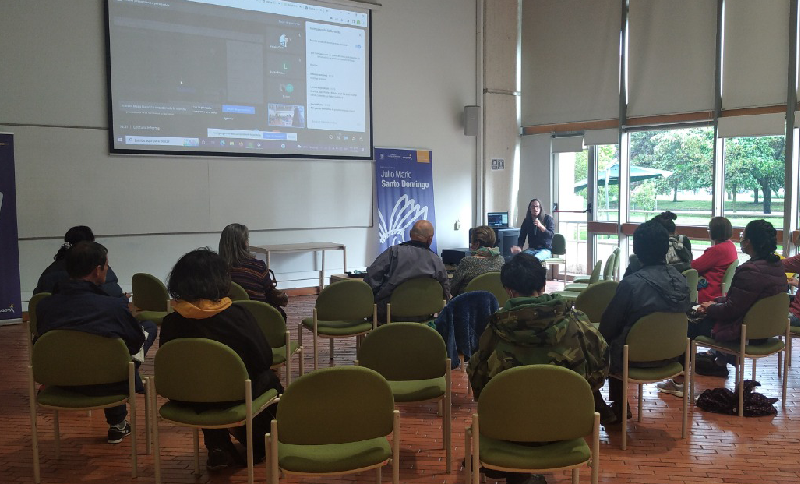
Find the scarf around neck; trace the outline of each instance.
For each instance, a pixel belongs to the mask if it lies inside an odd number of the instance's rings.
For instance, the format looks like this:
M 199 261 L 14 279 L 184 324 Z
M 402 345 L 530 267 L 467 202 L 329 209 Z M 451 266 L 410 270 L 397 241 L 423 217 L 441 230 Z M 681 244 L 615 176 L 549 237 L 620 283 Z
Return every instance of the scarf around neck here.
M 173 307 L 178 314 L 190 319 L 206 319 L 212 317 L 221 312 L 227 309 L 231 306 L 232 302 L 230 298 L 226 297 L 218 301 L 204 300 L 200 300 L 193 302 L 182 300 L 173 301 Z

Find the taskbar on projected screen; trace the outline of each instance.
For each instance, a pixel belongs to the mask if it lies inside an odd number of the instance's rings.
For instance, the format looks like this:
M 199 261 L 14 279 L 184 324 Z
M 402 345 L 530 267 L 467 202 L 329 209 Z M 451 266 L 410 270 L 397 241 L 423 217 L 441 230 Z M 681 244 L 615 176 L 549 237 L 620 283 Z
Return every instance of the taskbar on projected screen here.
M 333 144 L 311 143 L 299 143 L 290 133 L 289 136 L 275 136 L 282 139 L 262 140 L 234 138 L 204 137 L 200 138 L 180 137 L 158 137 L 130 136 L 118 137 L 115 149 L 125 151 L 144 151 L 181 152 L 186 153 L 195 152 L 243 155 L 266 155 L 275 156 L 288 155 L 333 156 L 356 157 L 371 157 L 371 151 L 369 146 L 363 146 L 364 136 L 338 136 L 346 142 Z

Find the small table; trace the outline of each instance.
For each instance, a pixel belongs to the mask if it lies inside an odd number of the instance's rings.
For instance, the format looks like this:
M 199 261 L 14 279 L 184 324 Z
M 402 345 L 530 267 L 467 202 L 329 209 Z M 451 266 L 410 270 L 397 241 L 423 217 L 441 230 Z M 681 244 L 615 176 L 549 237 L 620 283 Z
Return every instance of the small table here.
M 315 252 L 322 251 L 322 264 L 319 273 L 319 289 L 322 290 L 324 286 L 325 258 L 325 250 L 339 250 L 343 251 L 343 271 L 346 272 L 346 246 L 340 243 L 326 242 L 308 242 L 306 243 L 284 244 L 276 245 L 250 246 L 249 251 L 256 253 L 261 253 L 266 254 L 266 261 L 267 269 L 270 269 L 270 259 L 271 253 Z

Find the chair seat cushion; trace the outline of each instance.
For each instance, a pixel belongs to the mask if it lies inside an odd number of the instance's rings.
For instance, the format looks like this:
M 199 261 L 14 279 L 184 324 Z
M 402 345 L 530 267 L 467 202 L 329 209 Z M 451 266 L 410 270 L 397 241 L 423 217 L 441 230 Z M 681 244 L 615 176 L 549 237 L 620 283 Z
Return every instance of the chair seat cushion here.
M 50 386 L 42 389 L 37 396 L 37 402 L 41 405 L 45 406 L 80 409 L 87 408 L 97 408 L 125 402 L 128 398 L 127 394 L 113 394 L 97 396 L 91 396 L 80 393 L 65 387 Z
M 555 257 L 551 258 L 547 258 L 540 261 L 544 264 L 565 264 L 566 262 L 567 261 L 563 258 Z
M 442 396 L 446 390 L 446 380 L 443 375 L 442 377 L 424 380 L 413 380 L 395 381 L 389 380 L 388 382 L 393 394 L 395 402 L 411 402 L 429 400 Z
M 793 335 L 800 336 L 800 327 L 796 326 L 791 326 L 790 329 L 790 334 Z
M 285 363 L 286 361 L 286 349 L 285 345 L 278 348 L 272 348 L 273 355 L 272 366 L 274 368 Z M 299 347 L 299 343 L 295 341 L 290 341 L 290 355 L 292 355 L 297 351 Z
M 630 380 L 635 380 L 645 382 L 655 382 L 667 379 L 677 375 L 683 371 L 683 366 L 677 362 L 672 362 L 665 365 L 656 367 L 630 367 L 628 376 Z M 621 375 L 615 375 L 615 378 L 621 379 Z
M 145 321 L 149 320 L 160 326 L 163 319 L 169 312 L 154 311 L 150 311 L 146 310 L 145 311 L 141 311 L 136 314 L 135 317 L 138 321 Z
M 575 276 L 572 281 L 574 283 L 588 283 L 591 277 L 592 276 L 586 275 L 584 276 Z
M 392 454 L 390 444 L 385 436 L 368 440 L 339 444 L 303 445 L 279 443 L 278 450 L 278 459 L 280 468 L 290 472 L 319 473 L 327 473 L 344 472 L 376 465 L 390 459 Z
M 317 325 L 318 335 L 340 336 L 353 335 L 370 331 L 372 327 L 371 321 L 364 320 L 346 321 L 328 321 L 318 320 Z M 302 320 L 302 325 L 309 329 L 313 329 L 313 318 L 306 318 Z
M 746 354 L 759 356 L 768 355 L 781 351 L 785 345 L 779 338 L 768 338 L 765 343 L 757 345 L 749 344 L 745 345 L 745 350 Z M 740 352 L 740 344 L 738 341 L 728 342 L 718 341 L 708 337 L 702 336 L 698 336 L 695 341 L 698 344 L 708 347 L 718 348 L 729 352 L 736 353 Z
M 169 401 L 158 410 L 162 418 L 170 421 L 187 425 L 203 427 L 233 425 L 242 422 L 246 419 L 246 408 L 244 402 L 235 403 L 230 406 L 210 409 L 199 412 L 194 409 L 191 404 Z M 253 401 L 253 410 L 254 414 L 268 402 L 277 396 L 277 390 L 271 389 L 256 397 Z
M 589 284 L 587 283 L 574 283 L 572 284 L 567 284 L 564 289 L 565 291 L 572 292 L 578 292 L 578 293 L 583 291 L 587 288 Z
M 591 457 L 591 450 L 583 438 L 557 442 L 540 446 L 532 446 L 506 441 L 492 439 L 480 435 L 480 461 L 487 465 L 513 469 L 550 469 L 577 465 L 588 461 Z

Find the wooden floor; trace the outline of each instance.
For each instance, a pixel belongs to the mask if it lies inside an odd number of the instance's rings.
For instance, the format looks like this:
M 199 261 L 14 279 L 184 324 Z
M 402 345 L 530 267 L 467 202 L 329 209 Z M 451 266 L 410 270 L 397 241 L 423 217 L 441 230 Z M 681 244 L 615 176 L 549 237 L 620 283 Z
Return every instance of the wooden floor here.
M 627 452 L 620 451 L 620 430 L 601 431 L 601 482 L 621 484 L 672 483 L 800 483 L 800 407 L 797 403 L 800 359 L 796 358 L 789 374 L 788 406 L 773 417 L 749 418 L 711 414 L 697 410 L 690 414 L 691 430 L 686 440 L 680 440 L 680 399 L 670 395 L 660 395 L 654 385 L 645 386 L 644 415 L 641 423 L 630 420 Z M 115 484 L 153 482 L 153 456 L 144 454 L 144 427 L 139 430 L 139 479 L 130 478 L 130 439 L 118 445 L 105 444 L 107 427 L 101 412 L 97 411 L 90 416 L 83 412 L 62 414 L 60 419 L 62 432 L 61 459 L 55 460 L 51 415 L 41 414 L 38 419 L 43 483 L 111 483 Z M 453 374 L 453 473 L 445 476 L 441 440 L 441 423 L 434 405 L 401 407 L 401 483 L 463 483 L 462 460 L 464 456 L 464 429 L 476 405 L 466 394 L 466 375 L 456 370 Z M 30 428 L 25 367 L 27 359 L 22 326 L 0 326 L 0 484 L 33 482 Z M 163 424 L 161 430 L 164 483 L 246 483 L 246 469 L 234 469 L 211 475 L 203 469 L 206 456 L 201 444 L 202 475 L 194 477 L 190 432 Z M 781 396 L 775 357 L 760 361 L 758 379 L 762 384 L 761 391 L 768 396 Z M 315 296 L 292 297 L 288 310 L 293 335 L 300 318 L 310 316 Z M 375 483 L 374 472 L 332 478 L 286 477 L 282 482 L 336 483 L 351 482 Z M 354 358 L 354 341 L 338 340 L 335 361 L 337 365 L 351 365 Z M 729 379 L 698 377 L 698 390 L 725 385 L 732 388 L 732 373 Z M 547 474 L 548 483 L 571 483 L 568 473 Z M 265 469 L 260 465 L 256 470 L 256 482 L 265 483 Z M 156 346 L 142 369 L 145 374 L 152 372 L 152 359 Z M 321 347 L 321 364 L 328 364 L 327 343 Z M 581 482 L 589 482 L 588 468 L 581 472 Z M 391 472 L 387 469 L 383 475 L 383 482 L 391 482 Z M 139 404 L 139 419 L 144 421 L 143 404 Z M 305 368 L 312 367 L 309 351 Z M 632 409 L 636 414 L 636 400 L 630 399 Z

